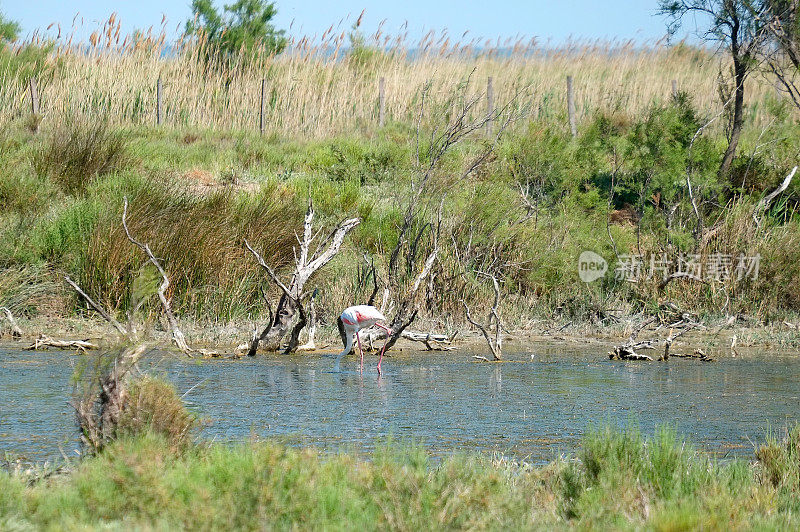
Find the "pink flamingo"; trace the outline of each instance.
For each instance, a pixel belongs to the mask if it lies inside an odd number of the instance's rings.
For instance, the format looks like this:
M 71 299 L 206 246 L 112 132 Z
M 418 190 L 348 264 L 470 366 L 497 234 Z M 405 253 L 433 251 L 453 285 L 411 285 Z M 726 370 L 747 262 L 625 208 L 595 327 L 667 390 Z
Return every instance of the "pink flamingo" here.
M 337 322 L 340 334 L 344 345 L 344 349 L 338 356 L 335 367 L 335 371 L 340 371 L 340 361 L 342 357 L 351 351 L 353 346 L 353 335 L 356 337 L 360 354 L 360 365 L 363 371 L 363 352 L 358 332 L 362 329 L 377 326 L 385 330 L 390 337 L 392 333 L 390 329 L 378 321 L 386 322 L 386 318 L 378 309 L 373 306 L 367 305 L 358 305 L 349 307 L 343 311 Z M 386 346 L 386 343 L 381 351 L 377 366 L 378 374 L 381 375 L 381 362 Z

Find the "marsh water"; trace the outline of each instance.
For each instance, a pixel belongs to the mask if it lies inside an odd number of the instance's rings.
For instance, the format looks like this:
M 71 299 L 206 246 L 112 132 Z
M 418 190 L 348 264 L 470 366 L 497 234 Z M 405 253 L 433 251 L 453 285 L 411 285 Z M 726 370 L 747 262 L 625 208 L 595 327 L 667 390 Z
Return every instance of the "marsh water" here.
M 800 419 L 800 356 L 766 351 L 709 363 L 677 359 L 667 363 L 609 362 L 602 347 L 573 347 L 542 345 L 507 354 L 508 362 L 493 364 L 475 362 L 468 351 L 434 352 L 404 352 L 383 360 L 384 375 L 377 377 L 374 357 L 369 357 L 362 375 L 354 356 L 344 359 L 341 373 L 332 373 L 333 359 L 330 355 L 267 356 L 252 359 L 189 361 L 171 356 L 150 356 L 150 371 L 169 377 L 194 412 L 207 421 L 201 436 L 218 441 L 241 441 L 256 437 L 276 437 L 291 445 L 314 445 L 326 450 L 355 449 L 366 453 L 386 437 L 421 441 L 435 457 L 458 451 L 491 451 L 539 463 L 576 450 L 584 433 L 595 425 L 638 426 L 645 434 L 666 423 L 704 450 L 721 457 L 752 455 L 754 445 L 763 441 L 769 430 L 778 431 Z M 56 460 L 77 448 L 77 433 L 69 401 L 72 373 L 81 356 L 57 352 L 29 352 L 0 347 L 0 453 L 9 452 L 33 461 Z

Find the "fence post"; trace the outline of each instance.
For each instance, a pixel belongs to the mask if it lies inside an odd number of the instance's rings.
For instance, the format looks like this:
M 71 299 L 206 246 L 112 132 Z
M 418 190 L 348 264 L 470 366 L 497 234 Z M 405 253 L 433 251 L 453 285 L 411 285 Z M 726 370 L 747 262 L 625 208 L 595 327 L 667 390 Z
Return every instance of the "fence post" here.
M 31 128 L 34 133 L 38 132 L 39 120 L 39 100 L 38 89 L 36 81 L 32 76 L 29 82 L 30 89 L 32 120 L 31 124 Z
M 575 113 L 575 107 L 573 89 L 573 78 L 571 75 L 567 75 L 567 103 L 569 119 L 570 128 L 572 136 L 575 137 L 577 136 L 577 127 Z
M 673 98 L 676 98 L 678 94 L 677 81 L 678 80 L 674 79 L 671 82 L 672 90 L 672 94 Z
M 383 127 L 385 124 L 385 78 L 381 77 L 379 80 L 379 127 Z
M 491 136 L 493 133 L 493 124 L 494 102 L 493 81 L 493 77 L 489 76 L 487 80 L 487 136 Z
M 265 80 L 266 79 L 262 78 L 261 83 L 261 93 L 260 104 L 259 127 L 259 131 L 262 136 L 264 132 L 264 122 L 265 100 Z
M 157 125 L 161 125 L 162 121 L 162 81 L 160 76 L 157 81 L 157 86 L 156 119 Z

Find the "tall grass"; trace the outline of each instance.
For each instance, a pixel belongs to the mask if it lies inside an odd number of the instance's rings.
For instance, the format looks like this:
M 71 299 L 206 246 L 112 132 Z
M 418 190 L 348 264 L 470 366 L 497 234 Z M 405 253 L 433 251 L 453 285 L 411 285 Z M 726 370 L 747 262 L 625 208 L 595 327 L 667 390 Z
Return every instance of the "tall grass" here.
M 420 42 L 408 42 L 404 36 L 373 35 L 350 49 L 345 31 L 332 27 L 321 37 L 294 38 L 286 52 L 276 57 L 256 53 L 227 69 L 214 69 L 202 58 L 218 53 L 205 42 L 182 40 L 168 47 L 164 35 L 119 36 L 119 20 L 109 20 L 101 38 L 88 47 L 71 47 L 69 42 L 59 42 L 53 47 L 46 77 L 41 81 L 43 128 L 56 126 L 70 117 L 108 116 L 113 124 L 134 125 L 154 123 L 156 79 L 163 79 L 165 124 L 172 126 L 240 130 L 257 129 L 261 97 L 261 79 L 266 79 L 266 130 L 283 136 L 321 138 L 344 132 L 376 130 L 378 115 L 378 78 L 385 77 L 387 117 L 390 122 L 414 125 L 424 87 L 430 85 L 428 104 L 446 99 L 469 76 L 477 90 L 485 90 L 487 76 L 494 78 L 495 102 L 497 108 L 512 100 L 521 89 L 526 89 L 517 105 L 531 106 L 531 120 L 565 122 L 565 75 L 574 75 L 578 120 L 586 120 L 599 110 L 624 110 L 635 115 L 643 112 L 655 101 L 668 100 L 673 79 L 705 110 L 719 109 L 716 80 L 724 58 L 683 43 L 672 46 L 659 42 L 647 45 L 606 41 L 570 43 L 555 49 L 537 45 L 536 40 L 511 42 L 457 42 L 446 34 L 425 36 Z M 0 72 L 0 119 L 25 114 L 28 71 L 9 67 Z M 773 86 L 755 77 L 748 82 L 748 102 L 752 120 L 766 123 L 764 109 L 775 99 Z

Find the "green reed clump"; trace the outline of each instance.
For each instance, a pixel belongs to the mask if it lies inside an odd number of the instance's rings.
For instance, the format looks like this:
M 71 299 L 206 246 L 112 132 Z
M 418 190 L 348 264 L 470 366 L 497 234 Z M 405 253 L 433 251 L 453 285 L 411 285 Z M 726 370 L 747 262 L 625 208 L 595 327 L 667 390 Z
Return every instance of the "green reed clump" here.
M 0 171 L 0 216 L 9 213 L 15 213 L 30 218 L 46 210 L 57 196 L 58 190 L 49 180 L 25 171 L 16 166 Z
M 15 316 L 26 315 L 35 315 L 48 310 L 59 311 L 61 305 L 55 304 L 56 308 L 49 309 L 62 296 L 52 275 L 44 265 L 23 265 L 3 266 L 0 262 L 0 307 L 7 307 Z
M 199 195 L 165 182 L 153 181 L 131 192 L 129 199 L 128 226 L 135 238 L 150 245 L 165 267 L 172 282 L 172 294 L 176 310 L 194 316 L 230 318 L 261 309 L 259 286 L 266 283 L 258 266 L 244 246 L 244 238 L 260 250 L 274 268 L 281 268 L 293 261 L 293 248 L 296 244 L 294 231 L 301 227 L 302 210 L 292 194 L 277 186 L 265 186 L 253 194 L 239 194 L 225 190 Z M 112 308 L 123 310 L 128 308 L 132 284 L 146 258 L 128 239 L 121 224 L 121 206 L 117 197 L 115 203 L 104 210 L 93 230 L 86 237 L 86 244 L 77 264 L 77 274 L 84 289 L 95 295 Z
M 104 119 L 93 122 L 73 120 L 52 130 L 33 154 L 31 163 L 38 175 L 49 177 L 66 192 L 74 195 L 83 193 L 88 185 L 95 179 L 124 167 L 128 163 L 127 153 L 128 137 L 123 131 L 111 128 Z

